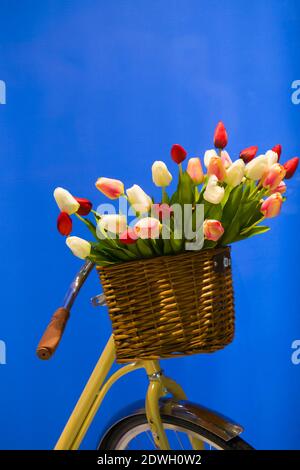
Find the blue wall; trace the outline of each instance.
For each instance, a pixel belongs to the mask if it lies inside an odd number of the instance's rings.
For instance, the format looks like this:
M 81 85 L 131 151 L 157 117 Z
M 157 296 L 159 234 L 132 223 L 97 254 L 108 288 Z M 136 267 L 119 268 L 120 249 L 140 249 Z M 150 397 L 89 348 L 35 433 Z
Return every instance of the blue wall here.
M 69 253 L 56 229 L 57 210 L 51 193 L 58 184 L 68 188 L 74 193 L 91 198 L 97 204 L 104 200 L 94 187 L 95 178 L 102 175 L 124 179 L 127 186 L 137 183 L 152 192 L 150 169 L 153 159 L 164 159 L 175 172 L 175 166 L 169 159 L 169 148 L 173 142 L 180 142 L 193 154 L 201 154 L 212 146 L 213 127 L 220 119 L 225 122 L 230 137 L 229 150 L 233 157 L 243 147 L 257 144 L 263 152 L 279 142 L 283 145 L 283 160 L 296 155 L 299 150 L 300 107 L 291 103 L 291 83 L 299 77 L 299 37 L 300 3 L 295 0 L 229 0 L 140 1 L 52 0 L 18 2 L 1 0 L 0 77 L 7 84 L 7 104 L 0 106 L 1 171 L 0 175 L 1 295 L 0 337 L 7 345 L 7 365 L 0 365 L 0 448 L 52 448 L 110 332 L 107 311 L 89 307 L 89 298 L 100 291 L 95 273 L 82 291 L 61 346 L 50 363 L 40 362 L 35 356 L 36 344 L 52 312 L 60 303 L 66 287 L 81 263 Z M 197 356 L 164 362 L 165 371 L 182 382 L 190 398 L 219 410 L 245 425 L 244 437 L 258 448 L 300 449 L 299 428 L 300 417 L 299 400 L 300 367 L 291 363 L 291 342 L 300 338 L 299 291 L 299 175 L 289 183 L 288 200 L 281 217 L 273 221 L 271 232 L 236 245 L 233 250 L 237 321 L 236 340 L 225 350 L 209 356 Z M 84 448 L 94 448 L 114 404 L 118 407 L 142 396 L 147 382 L 140 371 L 126 381 L 119 383 L 105 402 L 102 415 L 98 416 L 84 443 Z M 76 233 L 86 235 L 79 224 Z

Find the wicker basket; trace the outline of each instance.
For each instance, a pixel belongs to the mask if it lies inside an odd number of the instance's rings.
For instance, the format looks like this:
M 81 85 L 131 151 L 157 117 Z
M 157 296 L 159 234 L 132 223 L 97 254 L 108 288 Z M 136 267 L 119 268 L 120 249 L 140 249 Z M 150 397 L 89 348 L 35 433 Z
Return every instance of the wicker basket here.
M 97 267 L 103 287 L 112 323 L 118 363 L 122 363 L 138 359 L 153 359 L 212 352 L 223 348 L 232 341 L 234 333 L 234 309 L 230 254 L 230 247 L 190 252 L 172 256 L 164 256 L 118 264 L 111 267 Z

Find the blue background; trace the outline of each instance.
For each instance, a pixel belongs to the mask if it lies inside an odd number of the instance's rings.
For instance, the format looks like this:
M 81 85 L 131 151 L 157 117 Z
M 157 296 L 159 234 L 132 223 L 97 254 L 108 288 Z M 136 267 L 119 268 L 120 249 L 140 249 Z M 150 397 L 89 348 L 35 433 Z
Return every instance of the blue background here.
M 30 1 L 2 0 L 0 4 L 0 78 L 7 84 L 7 104 L 0 106 L 1 171 L 0 175 L 1 295 L 0 337 L 7 344 L 7 364 L 0 366 L 0 448 L 52 448 L 56 441 L 110 333 L 110 325 L 106 309 L 92 309 L 88 299 L 100 290 L 95 272 L 82 290 L 60 348 L 50 362 L 41 362 L 35 356 L 36 344 L 53 311 L 60 303 L 66 288 L 81 263 L 72 256 L 56 229 L 57 208 L 52 197 L 53 189 L 60 184 L 77 195 L 89 197 L 97 204 L 104 200 L 94 186 L 95 179 L 102 175 L 123 179 L 128 187 L 137 182 L 148 192 L 153 192 L 150 169 L 155 158 L 165 160 L 174 174 L 175 168 L 169 157 L 169 147 L 176 142 L 183 144 L 192 155 L 201 155 L 212 146 L 213 129 L 219 120 L 225 121 L 229 136 L 228 150 L 234 158 L 242 147 L 258 144 L 262 153 L 279 142 L 283 145 L 282 161 L 299 154 L 300 107 L 291 103 L 291 83 L 299 77 L 299 36 L 300 2 L 291 0 L 171 1 Z M 222 411 L 245 426 L 244 438 L 260 449 L 300 449 L 299 367 L 291 363 L 291 342 L 300 337 L 299 294 L 299 175 L 289 182 L 288 199 L 280 218 L 272 221 L 272 231 L 234 246 L 233 253 L 237 322 L 236 338 L 232 345 L 219 353 L 165 361 L 164 366 L 168 374 L 182 383 L 190 399 Z M 113 407 L 117 408 L 145 395 L 146 380 L 141 371 L 116 385 L 106 400 L 83 444 L 83 448 L 94 448 Z M 83 228 L 76 223 L 75 234 L 88 236 Z

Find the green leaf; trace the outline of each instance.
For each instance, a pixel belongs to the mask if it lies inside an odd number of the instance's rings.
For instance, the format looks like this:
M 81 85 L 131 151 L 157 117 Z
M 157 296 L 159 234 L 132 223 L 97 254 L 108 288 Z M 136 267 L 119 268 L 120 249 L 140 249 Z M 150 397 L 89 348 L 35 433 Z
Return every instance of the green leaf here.
M 163 242 L 164 242 L 163 247 L 163 254 L 165 255 L 169 255 L 174 253 L 172 249 L 171 242 L 169 239 L 164 239 Z
M 136 243 L 137 246 L 143 258 L 146 258 L 153 257 L 153 253 L 154 254 L 151 248 L 147 242 L 147 241 L 142 239 L 138 239 Z
M 236 214 L 238 210 L 239 205 L 241 201 L 243 190 L 243 185 L 239 185 L 232 190 L 230 194 L 223 210 L 222 219 L 222 224 L 225 230 L 230 227 Z
M 170 239 L 172 250 L 175 252 L 173 253 L 178 253 L 182 251 L 183 251 L 184 245 L 184 240 L 182 239 L 175 239 L 173 234 L 172 233 Z
M 256 235 L 265 233 L 270 230 L 270 227 L 264 226 L 255 226 L 251 228 L 246 232 L 244 232 L 239 235 L 234 239 L 233 238 L 232 243 L 234 242 L 243 240 L 251 237 Z
M 193 204 L 194 200 L 194 185 L 192 180 L 187 172 L 183 172 L 179 181 L 177 190 L 178 192 L 178 201 L 181 205 L 188 204 Z

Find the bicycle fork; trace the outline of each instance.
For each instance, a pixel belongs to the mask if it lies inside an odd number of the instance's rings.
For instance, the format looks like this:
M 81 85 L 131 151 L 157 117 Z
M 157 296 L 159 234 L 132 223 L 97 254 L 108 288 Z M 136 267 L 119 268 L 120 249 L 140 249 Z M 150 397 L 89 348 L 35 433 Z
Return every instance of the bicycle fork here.
M 170 449 L 168 440 L 161 420 L 159 402 L 160 399 L 170 393 L 175 399 L 182 400 L 186 399 L 186 395 L 180 386 L 174 381 L 164 376 L 160 367 L 159 361 L 155 360 L 142 360 L 123 366 L 114 373 L 107 379 L 109 373 L 115 360 L 115 349 L 113 337 L 111 336 L 96 365 L 73 411 L 55 447 L 55 450 L 74 450 L 78 449 L 93 419 L 100 407 L 104 398 L 111 387 L 117 380 L 128 373 L 138 369 L 144 368 L 149 378 L 149 384 L 146 396 L 146 414 L 155 445 L 158 449 L 165 450 Z M 204 445 L 198 439 L 190 438 L 193 449 L 202 450 Z

